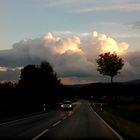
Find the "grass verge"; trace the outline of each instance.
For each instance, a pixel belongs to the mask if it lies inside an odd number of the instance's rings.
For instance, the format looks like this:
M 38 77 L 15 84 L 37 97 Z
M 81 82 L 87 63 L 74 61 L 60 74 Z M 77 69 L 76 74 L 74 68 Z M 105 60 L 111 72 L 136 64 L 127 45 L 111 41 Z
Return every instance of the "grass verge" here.
M 43 108 L 39 110 L 35 111 L 30 110 L 30 111 L 24 109 L 24 110 L 17 111 L 13 111 L 5 110 L 5 111 L 0 113 L 0 124 L 3 123 L 7 122 L 21 119 L 30 117 L 36 115 L 43 114 L 57 109 L 57 106 L 53 106 L 51 107 L 47 107 L 45 111 L 44 112 Z
M 116 115 L 115 113 L 113 115 L 113 112 L 109 112 L 107 109 L 107 112 L 104 108 L 102 112 L 101 109 L 99 105 L 94 106 L 92 103 L 91 105 L 95 112 L 97 112 L 109 125 L 113 128 L 125 139 L 140 139 L 140 125 L 138 125 L 138 124 L 126 119 L 121 117 L 121 116 Z M 113 111 L 115 112 L 115 110 Z

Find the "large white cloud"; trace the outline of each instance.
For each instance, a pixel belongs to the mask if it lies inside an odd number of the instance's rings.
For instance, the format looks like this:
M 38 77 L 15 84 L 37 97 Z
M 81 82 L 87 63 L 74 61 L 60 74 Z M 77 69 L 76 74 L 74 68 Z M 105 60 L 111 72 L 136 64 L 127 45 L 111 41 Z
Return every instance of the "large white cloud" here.
M 118 76 L 118 80 L 129 80 L 135 78 L 136 74 L 138 77 L 138 72 L 140 72 L 140 68 L 136 65 L 140 64 L 139 57 L 140 53 L 135 54 L 135 53 L 127 53 L 128 45 L 126 42 L 116 42 L 113 38 L 109 37 L 104 34 L 98 34 L 97 32 L 93 32 L 93 33 L 84 39 L 77 36 L 65 37 L 56 37 L 55 38 L 56 34 L 48 33 L 44 35 L 39 38 L 33 39 L 25 39 L 14 44 L 12 49 L 8 50 L 0 51 L 0 77 L 3 73 L 3 75 L 9 71 L 16 69 L 16 74 L 19 69 L 17 68 L 30 64 L 37 64 L 41 62 L 39 61 L 45 60 L 49 61 L 52 65 L 54 69 L 58 74 L 62 78 L 68 78 L 67 82 L 72 80 L 69 79 L 72 77 L 77 77 L 81 80 L 85 79 L 85 81 L 101 81 L 107 79 L 97 73 L 97 66 L 95 60 L 100 53 L 109 51 L 113 52 L 116 51 L 120 56 L 124 58 L 126 62 L 122 72 L 121 76 Z M 13 69 L 8 69 L 7 67 L 11 68 Z M 17 79 L 19 76 L 17 74 Z
M 80 38 L 79 38 L 75 36 L 71 38 L 60 38 L 56 37 L 58 38 L 52 37 L 54 36 L 50 33 L 49 33 L 43 36 L 44 45 L 46 46 L 44 46 L 45 48 L 50 49 L 55 53 L 63 54 L 64 53 L 67 51 L 79 52 L 81 51 L 78 47 L 80 44 Z
M 95 45 L 95 47 L 97 47 L 100 51 L 102 53 L 110 51 L 111 53 L 115 52 L 119 54 L 124 52 L 124 51 L 128 49 L 128 44 L 124 42 L 118 43 L 112 38 L 110 37 L 108 37 L 104 34 L 99 34 L 99 36 L 97 32 L 93 32 L 93 41 Z

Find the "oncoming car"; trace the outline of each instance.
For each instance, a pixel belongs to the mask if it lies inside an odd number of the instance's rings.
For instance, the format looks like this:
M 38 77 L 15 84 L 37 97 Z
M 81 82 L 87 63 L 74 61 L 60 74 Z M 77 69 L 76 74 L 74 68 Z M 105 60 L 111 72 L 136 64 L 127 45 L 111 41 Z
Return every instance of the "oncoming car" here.
M 66 100 L 62 102 L 64 103 L 61 104 L 61 109 L 64 110 L 72 110 L 73 108 L 72 102 L 70 100 Z

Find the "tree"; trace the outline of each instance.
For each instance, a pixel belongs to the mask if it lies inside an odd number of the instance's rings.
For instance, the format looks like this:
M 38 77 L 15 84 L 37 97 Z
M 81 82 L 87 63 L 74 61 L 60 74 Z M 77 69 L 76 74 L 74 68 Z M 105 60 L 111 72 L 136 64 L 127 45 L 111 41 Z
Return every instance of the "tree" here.
M 51 87 L 53 86 L 54 89 L 54 86 L 60 85 L 60 81 L 57 77 L 56 71 L 55 73 L 51 65 L 49 65 L 51 64 L 46 61 L 42 61 L 39 67 L 41 71 L 42 77 L 42 81 L 43 81 L 42 85 L 44 83 L 46 88 L 46 84 Z
M 121 70 L 124 65 L 124 62 L 122 58 L 118 57 L 116 53 L 114 53 L 106 52 L 108 53 L 100 54 L 98 59 L 96 59 L 96 62 L 98 65 L 97 71 L 98 70 L 100 74 L 110 76 L 111 78 L 111 84 L 113 80 L 113 77 L 120 73 L 119 70 Z
M 49 62 L 44 61 L 39 65 L 28 65 L 24 67 L 21 71 L 21 73 L 19 82 L 18 86 L 19 84 L 20 90 L 21 88 L 23 93 L 24 92 L 28 93 L 27 95 L 43 100 L 50 100 L 52 97 L 54 100 L 55 96 L 55 93 L 58 92 L 58 91 L 60 87 L 60 81 L 57 76 L 57 75 L 54 71 L 52 67 Z
M 19 84 L 23 89 L 25 89 L 29 90 L 37 86 L 38 81 L 40 76 L 40 72 L 38 68 L 34 65 L 29 65 L 25 66 L 22 70 L 21 68 L 21 73 L 20 77 Z

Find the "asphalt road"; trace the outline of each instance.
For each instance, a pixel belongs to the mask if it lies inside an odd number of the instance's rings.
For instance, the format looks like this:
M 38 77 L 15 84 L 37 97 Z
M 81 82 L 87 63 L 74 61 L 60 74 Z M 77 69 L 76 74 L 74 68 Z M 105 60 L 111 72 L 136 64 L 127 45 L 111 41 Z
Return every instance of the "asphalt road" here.
M 49 112 L 44 114 L 34 116 L 27 118 L 14 121 L 2 124 L 0 124 L 0 139 L 28 139 L 32 140 L 43 139 L 63 140 L 68 139 L 66 140 L 85 139 L 106 139 L 117 140 L 119 139 L 117 135 L 100 119 L 92 109 L 88 102 L 88 101 L 78 101 L 73 111 L 62 111 L 58 110 Z

